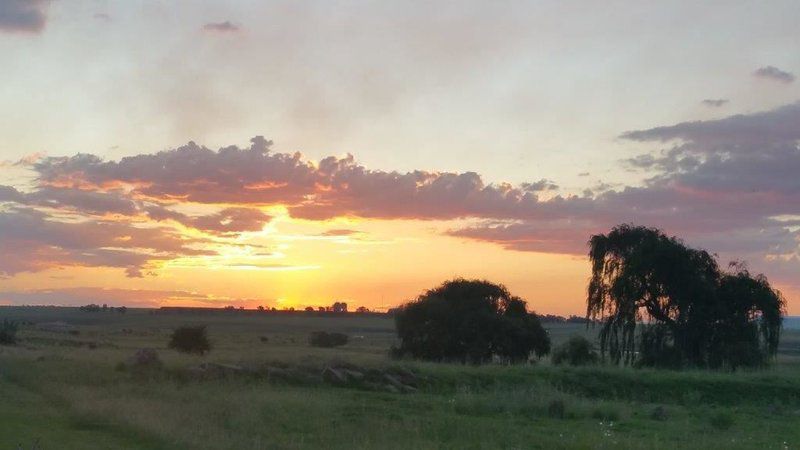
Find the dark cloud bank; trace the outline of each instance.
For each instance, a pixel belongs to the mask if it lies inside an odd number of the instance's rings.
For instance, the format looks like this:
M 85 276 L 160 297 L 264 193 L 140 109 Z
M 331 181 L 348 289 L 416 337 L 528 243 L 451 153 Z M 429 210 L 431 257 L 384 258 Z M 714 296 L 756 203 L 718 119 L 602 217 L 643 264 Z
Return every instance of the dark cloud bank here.
M 249 147 L 230 146 L 214 151 L 191 142 L 177 149 L 107 161 L 92 155 L 41 159 L 31 165 L 38 175 L 37 188 L 25 193 L 11 187 L 0 187 L 0 198 L 7 206 L 0 216 L 0 245 L 4 253 L 19 256 L 0 264 L 0 272 L 8 275 L 60 265 L 94 265 L 126 268 L 134 276 L 156 260 L 204 253 L 202 241 L 188 241 L 174 227 L 190 227 L 207 236 L 234 236 L 242 232 L 259 230 L 270 219 L 256 207 L 277 204 L 285 205 L 292 217 L 315 220 L 346 216 L 363 218 L 435 220 L 471 219 L 471 226 L 451 229 L 448 235 L 493 243 L 512 250 L 584 254 L 588 237 L 621 222 L 654 225 L 717 253 L 750 259 L 782 276 L 798 269 L 798 227 L 800 223 L 800 102 L 767 111 L 706 121 L 687 122 L 624 133 L 621 138 L 634 141 L 663 143 L 663 151 L 636 156 L 626 161 L 627 166 L 651 174 L 644 185 L 590 190 L 582 195 L 559 195 L 556 184 L 546 179 L 519 185 L 485 182 L 479 174 L 417 171 L 403 173 L 372 170 L 358 164 L 352 155 L 309 161 L 300 154 L 274 153 L 271 142 L 256 136 Z M 187 216 L 173 207 L 182 201 L 216 206 L 218 212 L 204 216 Z M 79 222 L 65 220 L 58 215 L 68 213 L 84 218 Z
M 2 0 L 0 3 L 0 31 L 11 32 L 18 32 L 37 33 L 43 30 L 46 24 L 46 10 L 50 0 Z

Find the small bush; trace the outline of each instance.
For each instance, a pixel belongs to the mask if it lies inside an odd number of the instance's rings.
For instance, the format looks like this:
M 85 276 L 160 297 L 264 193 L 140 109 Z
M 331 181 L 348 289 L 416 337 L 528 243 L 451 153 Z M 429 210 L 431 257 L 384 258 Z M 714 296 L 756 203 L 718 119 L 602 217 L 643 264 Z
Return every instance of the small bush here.
M 668 414 L 665 408 L 661 405 L 657 406 L 652 410 L 650 414 L 650 418 L 653 420 L 660 421 L 664 421 L 668 419 Z
M 315 332 L 312 332 L 309 339 L 310 345 L 316 347 L 323 347 L 328 348 L 340 346 L 347 344 L 350 338 L 346 335 L 341 333 L 330 333 L 322 331 Z
M 2 325 L 0 327 L 0 345 L 12 345 L 16 343 L 16 335 L 18 328 L 18 324 L 15 322 L 4 318 Z
M 168 347 L 183 353 L 187 353 L 203 355 L 211 349 L 205 326 L 185 326 L 175 329 L 171 337 Z
M 565 404 L 563 400 L 558 399 L 556 400 L 552 400 L 548 405 L 547 413 L 549 417 L 554 418 L 561 419 L 565 417 L 566 413 L 566 409 Z
M 259 338 L 262 343 L 267 343 L 269 342 L 269 338 L 266 336 L 260 336 L 260 338 Z
M 592 412 L 591 417 L 595 419 L 614 422 L 615 421 L 619 421 L 620 417 L 620 412 L 613 408 L 609 407 L 607 408 L 595 408 Z
M 732 426 L 734 421 L 733 417 L 729 414 L 724 412 L 719 412 L 710 417 L 710 424 L 716 429 L 724 431 L 730 429 Z
M 552 361 L 554 365 L 568 364 L 574 366 L 592 364 L 596 363 L 598 357 L 590 341 L 581 336 L 572 336 L 568 341 L 561 345 L 553 352 Z

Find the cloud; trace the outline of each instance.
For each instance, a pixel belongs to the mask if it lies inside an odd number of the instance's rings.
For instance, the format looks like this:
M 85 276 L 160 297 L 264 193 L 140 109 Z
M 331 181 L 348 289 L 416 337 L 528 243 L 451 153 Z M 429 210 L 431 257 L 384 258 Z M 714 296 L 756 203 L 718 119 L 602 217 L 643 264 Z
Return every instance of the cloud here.
M 111 16 L 109 14 L 100 12 L 99 13 L 95 13 L 93 16 L 93 18 L 104 21 L 109 21 L 111 20 Z
M 362 234 L 362 232 L 358 230 L 346 229 L 330 229 L 320 234 L 320 236 L 329 237 L 337 237 L 352 236 Z
M 717 152 L 723 150 L 727 152 L 749 152 L 760 146 L 780 144 L 792 144 L 800 138 L 800 102 L 796 102 L 775 109 L 746 115 L 740 114 L 716 120 L 687 122 L 642 130 L 630 131 L 622 134 L 621 138 L 636 141 L 650 141 L 665 142 L 675 140 L 687 141 L 694 144 L 694 149 L 700 152 Z
M 560 187 L 552 181 L 547 179 L 541 179 L 535 182 L 529 183 L 521 183 L 521 189 L 531 192 L 536 192 L 545 191 L 556 190 Z
M 38 305 L 79 306 L 89 304 L 107 304 L 111 306 L 144 307 L 154 307 L 175 305 L 186 306 L 200 305 L 205 306 L 248 305 L 261 302 L 259 300 L 223 297 L 217 297 L 199 293 L 179 290 L 118 289 L 93 287 L 77 287 L 73 288 L 41 289 L 12 291 L 0 291 L 0 304 L 23 305 Z
M 705 99 L 701 101 L 703 105 L 716 108 L 721 107 L 729 103 L 729 99 Z
M 141 228 L 127 223 L 87 220 L 76 222 L 61 221 L 43 212 L 27 208 L 13 208 L 0 212 L 0 253 L 6 256 L 0 260 L 0 276 L 12 276 L 21 272 L 35 272 L 59 267 L 78 266 L 123 268 L 129 276 L 140 277 L 143 269 L 150 268 L 156 262 L 186 256 L 210 255 L 214 253 L 197 247 L 206 242 L 197 238 L 185 238 L 172 229 L 161 227 Z
M 624 140 L 666 143 L 665 150 L 629 158 L 627 166 L 649 173 L 649 178 L 639 186 L 623 186 L 599 182 L 582 195 L 557 195 L 541 198 L 539 192 L 557 189 L 557 185 L 546 177 L 530 183 L 487 182 L 476 172 L 388 171 L 370 169 L 357 162 L 353 155 L 331 156 L 313 162 L 300 154 L 273 152 L 272 142 L 260 137 L 253 138 L 249 147 L 229 146 L 214 150 L 192 143 L 175 149 L 107 161 L 92 155 L 38 159 L 33 165 L 39 184 L 34 192 L 22 193 L 14 189 L 0 189 L 0 197 L 40 208 L 58 206 L 88 212 L 112 211 L 155 223 L 179 224 L 223 237 L 260 229 L 271 218 L 260 210 L 263 206 L 282 205 L 292 217 L 318 221 L 343 217 L 376 219 L 459 220 L 460 225 L 445 232 L 449 236 L 492 243 L 512 250 L 575 254 L 585 254 L 588 236 L 605 231 L 621 222 L 656 226 L 714 252 L 761 261 L 787 261 L 798 257 L 798 226 L 800 216 L 800 149 L 800 103 L 792 103 L 775 109 L 712 120 L 679 123 L 623 133 Z M 204 216 L 190 216 L 178 211 L 181 204 L 200 204 L 218 211 Z M 355 230 L 329 230 L 324 236 L 348 236 Z M 194 248 L 191 244 L 181 244 L 173 253 Z M 133 203 L 134 213 L 125 201 L 117 203 L 115 195 Z M 129 266 L 146 269 L 148 262 Z M 77 191 L 91 193 L 85 199 Z
M 229 21 L 222 22 L 218 22 L 206 23 L 203 27 L 204 31 L 224 33 L 238 32 L 241 28 L 239 26 Z
M 0 3 L 0 31 L 11 32 L 16 32 L 39 33 L 44 29 L 46 22 L 46 11 L 49 4 L 49 0 L 2 0 Z
M 789 72 L 785 71 L 770 65 L 759 68 L 753 72 L 754 76 L 759 78 L 776 81 L 783 83 L 792 83 L 795 79 L 795 75 Z

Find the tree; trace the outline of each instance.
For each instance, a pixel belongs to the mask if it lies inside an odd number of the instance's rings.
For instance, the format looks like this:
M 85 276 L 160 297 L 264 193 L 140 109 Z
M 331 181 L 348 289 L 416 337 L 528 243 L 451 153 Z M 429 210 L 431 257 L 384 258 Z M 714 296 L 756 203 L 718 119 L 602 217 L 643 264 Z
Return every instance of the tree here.
M 550 349 L 550 340 L 535 314 L 528 314 L 524 300 L 510 294 L 504 286 L 480 280 L 454 279 L 424 293 L 415 300 L 400 307 L 395 314 L 396 328 L 401 342 L 399 347 L 394 350 L 395 354 L 435 361 L 457 361 L 477 364 L 487 362 L 495 355 L 513 362 L 526 361 L 532 353 L 538 357 L 547 354 Z
M 766 364 L 768 357 L 776 354 L 780 336 L 782 317 L 785 302 L 780 292 L 773 289 L 764 275 L 751 275 L 743 263 L 735 262 L 730 265 L 730 272 L 723 274 L 719 283 L 717 313 L 719 319 L 715 327 L 710 347 L 710 359 L 709 364 L 713 367 L 729 366 L 734 369 L 739 366 L 754 366 Z
M 722 274 L 714 257 L 705 251 L 689 248 L 681 241 L 654 228 L 619 225 L 606 234 L 591 236 L 589 257 L 592 265 L 592 276 L 588 287 L 587 319 L 602 321 L 600 333 L 601 354 L 608 354 L 613 362 L 636 363 L 650 365 L 717 367 L 734 365 L 733 336 L 741 344 L 747 341 L 749 348 L 756 348 L 764 358 L 775 353 L 783 303 L 780 293 L 773 290 L 762 276 L 753 279 L 748 273 Z M 752 334 L 754 327 L 760 330 L 760 336 L 775 342 L 775 346 L 759 344 L 759 334 Z M 641 323 L 638 343 L 641 351 L 636 362 L 637 328 Z M 730 276 L 746 280 L 733 285 Z
M 185 326 L 175 329 L 171 337 L 168 347 L 184 353 L 192 353 L 202 355 L 209 351 L 211 347 L 207 334 L 205 326 Z
M 16 343 L 16 336 L 18 329 L 18 323 L 8 319 L 4 319 L 0 327 L 0 345 L 12 345 Z
M 598 357 L 590 341 L 584 337 L 575 335 L 554 350 L 551 358 L 554 365 L 559 365 L 565 363 L 574 366 L 592 364 L 596 362 Z
M 311 346 L 328 348 L 340 346 L 347 344 L 350 338 L 345 334 L 333 332 L 316 331 L 311 333 L 309 337 L 309 342 Z

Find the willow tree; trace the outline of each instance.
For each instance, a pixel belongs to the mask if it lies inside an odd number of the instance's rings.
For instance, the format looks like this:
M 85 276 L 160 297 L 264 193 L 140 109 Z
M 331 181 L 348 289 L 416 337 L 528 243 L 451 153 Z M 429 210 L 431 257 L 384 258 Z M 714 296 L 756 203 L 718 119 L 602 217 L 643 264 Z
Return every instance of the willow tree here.
M 783 302 L 779 292 L 773 290 L 763 277 L 755 279 L 747 273 L 728 274 L 721 272 L 715 258 L 706 251 L 694 249 L 654 228 L 619 225 L 606 234 L 592 236 L 589 243 L 592 274 L 588 289 L 587 317 L 601 322 L 600 338 L 601 352 L 615 362 L 678 366 L 685 365 L 708 367 L 732 365 L 732 342 L 746 343 L 764 357 L 774 354 L 780 329 L 780 320 Z M 733 284 L 732 278 L 752 280 L 755 284 L 746 289 L 744 281 Z

